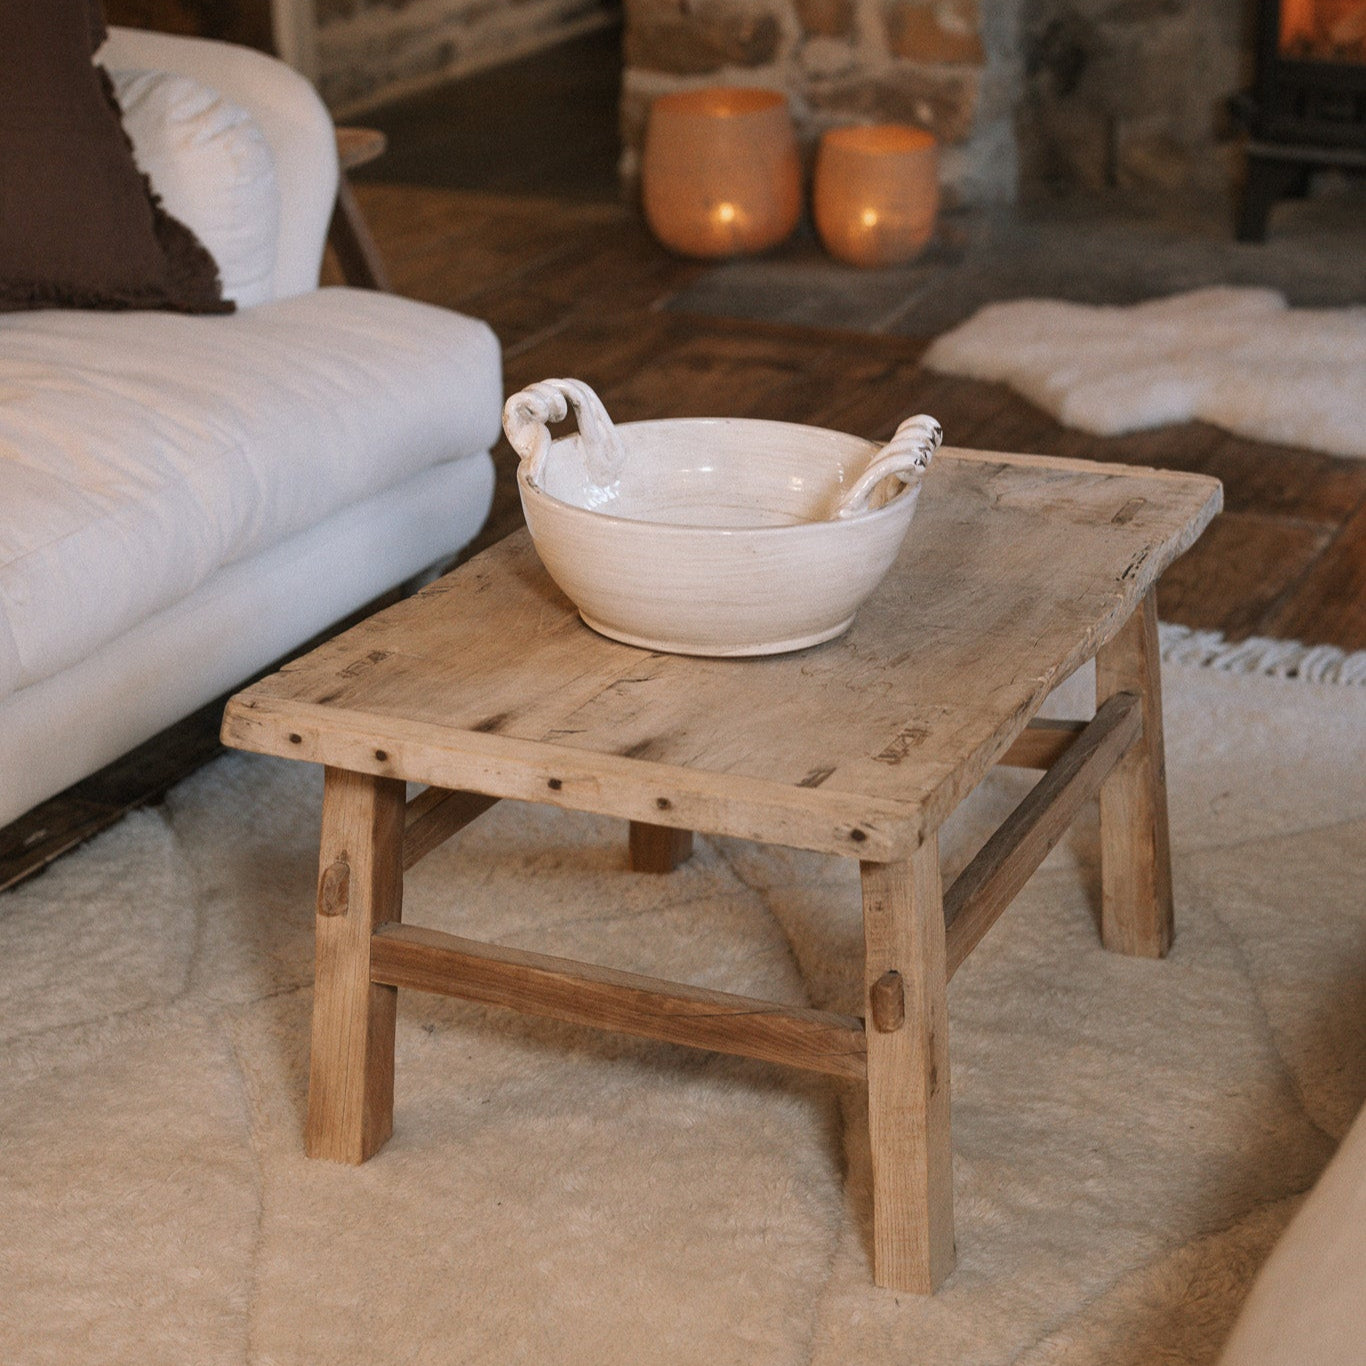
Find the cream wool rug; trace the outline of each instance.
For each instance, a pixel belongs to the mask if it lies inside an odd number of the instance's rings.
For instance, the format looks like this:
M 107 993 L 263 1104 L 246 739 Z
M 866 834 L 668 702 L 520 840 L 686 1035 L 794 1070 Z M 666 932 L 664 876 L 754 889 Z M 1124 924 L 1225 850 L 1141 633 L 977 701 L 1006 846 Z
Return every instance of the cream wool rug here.
M 1252 1276 L 1366 1095 L 1366 689 L 1238 672 L 1260 664 L 1195 634 L 1169 631 L 1165 672 L 1179 933 L 1172 957 L 1161 964 L 1104 954 L 1095 939 L 1095 830 L 1083 819 L 950 986 L 959 1269 L 933 1300 L 876 1290 L 869 1281 L 864 1120 L 852 1092 L 823 1079 L 407 993 L 400 1004 L 396 1136 L 361 1169 L 310 1162 L 302 1156 L 318 775 L 312 769 L 240 754 L 226 757 L 0 901 L 0 1360 L 10 1366 L 254 1366 L 509 1363 L 658 1366 L 1144 1366 L 1212 1361 Z M 754 994 L 854 1011 L 861 938 L 856 870 L 844 861 L 701 838 L 693 862 L 662 880 L 625 872 L 625 830 L 612 822 L 505 803 L 413 871 L 406 906 L 413 922 Z M 994 776 L 947 839 L 959 863 L 980 824 L 1019 796 L 1022 774 Z M 1315 676 L 1348 678 L 1361 659 L 1318 657 Z M 1310 675 L 1305 651 L 1277 666 Z
M 933 343 L 923 359 L 931 369 L 979 380 L 1002 381 L 1066 425 L 1106 437 L 1199 418 L 1251 439 L 1366 458 L 1366 308 L 1293 309 L 1278 292 L 1269 289 L 1214 287 L 1124 307 L 1027 299 L 989 305 Z

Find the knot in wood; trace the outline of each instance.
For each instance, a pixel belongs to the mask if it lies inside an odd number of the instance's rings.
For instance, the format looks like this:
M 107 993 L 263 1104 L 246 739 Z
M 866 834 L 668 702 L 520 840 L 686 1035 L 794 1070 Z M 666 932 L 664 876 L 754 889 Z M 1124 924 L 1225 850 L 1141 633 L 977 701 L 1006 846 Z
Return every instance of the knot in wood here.
M 318 915 L 323 916 L 336 916 L 346 914 L 349 906 L 349 889 L 350 865 L 344 854 L 335 860 L 324 871 L 320 880 L 318 896 Z

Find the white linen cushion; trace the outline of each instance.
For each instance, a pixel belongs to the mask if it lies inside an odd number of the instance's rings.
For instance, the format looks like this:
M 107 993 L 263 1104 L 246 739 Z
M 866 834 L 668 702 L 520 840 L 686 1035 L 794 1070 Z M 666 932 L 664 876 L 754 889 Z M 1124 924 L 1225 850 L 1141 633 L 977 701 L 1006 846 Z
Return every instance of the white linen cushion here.
M 136 162 L 171 215 L 189 227 L 210 252 L 219 268 L 224 296 L 244 309 L 272 298 L 281 205 L 273 157 L 264 135 L 248 111 L 190 77 L 166 72 L 110 71 Z
M 212 573 L 440 461 L 486 451 L 499 436 L 501 396 L 500 347 L 488 326 L 455 313 L 376 292 L 329 288 L 214 319 L 156 312 L 113 314 L 59 311 L 0 315 L 0 678 L 0 698 L 64 668 L 204 583 Z
M 338 183 L 338 165 L 335 132 L 330 114 L 308 81 L 282 62 L 263 53 L 229 43 L 110 26 L 108 40 L 98 51 L 95 59 L 109 70 L 168 71 L 191 77 L 250 111 L 271 149 L 281 196 L 279 239 L 271 297 L 282 298 L 316 289 Z

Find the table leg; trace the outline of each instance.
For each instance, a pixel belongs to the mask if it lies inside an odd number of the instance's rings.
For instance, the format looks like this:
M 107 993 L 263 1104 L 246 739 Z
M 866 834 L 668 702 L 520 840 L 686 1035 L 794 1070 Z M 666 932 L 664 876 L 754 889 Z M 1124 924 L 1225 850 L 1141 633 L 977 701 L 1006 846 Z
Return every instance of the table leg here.
M 337 198 L 329 228 L 329 243 L 333 249 L 345 283 L 353 287 L 371 289 L 383 292 L 393 292 L 385 264 L 361 211 L 345 171 L 339 177 Z
M 930 1294 L 954 1268 L 954 1256 L 945 940 L 937 837 L 931 835 L 911 859 L 897 864 L 861 864 L 865 939 L 865 982 L 868 1095 L 873 1184 L 874 1280 L 883 1287 Z
M 633 871 L 660 874 L 671 872 L 690 857 L 693 851 L 693 835 L 691 831 L 659 826 L 631 820 L 629 831 L 630 864 Z
M 305 1147 L 309 1156 L 359 1165 L 379 1150 L 392 1132 L 394 1041 L 397 988 L 370 982 L 371 934 L 377 925 L 401 919 L 402 861 L 405 786 L 401 781 L 328 768 L 325 777 L 316 932 L 316 970 Z
M 1098 704 L 1119 692 L 1134 692 L 1142 698 L 1142 733 L 1112 771 L 1100 790 L 1102 885 L 1102 941 L 1108 949 L 1141 956 L 1163 957 L 1171 946 L 1174 922 L 1161 699 L 1160 666 L 1155 595 L 1151 591 L 1114 638 L 1101 649 L 1096 658 Z

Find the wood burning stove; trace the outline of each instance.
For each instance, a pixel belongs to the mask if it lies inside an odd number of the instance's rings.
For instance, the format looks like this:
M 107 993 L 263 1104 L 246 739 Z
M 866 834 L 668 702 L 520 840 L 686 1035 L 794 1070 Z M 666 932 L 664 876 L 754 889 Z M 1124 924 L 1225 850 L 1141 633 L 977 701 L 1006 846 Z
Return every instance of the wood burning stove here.
M 1248 148 L 1247 183 L 1237 228 L 1239 241 L 1264 241 L 1268 212 L 1279 197 L 1303 192 L 1312 171 L 1327 166 L 1366 169 L 1366 0 L 1259 0 L 1256 81 L 1253 96 L 1243 107 L 1252 138 Z

